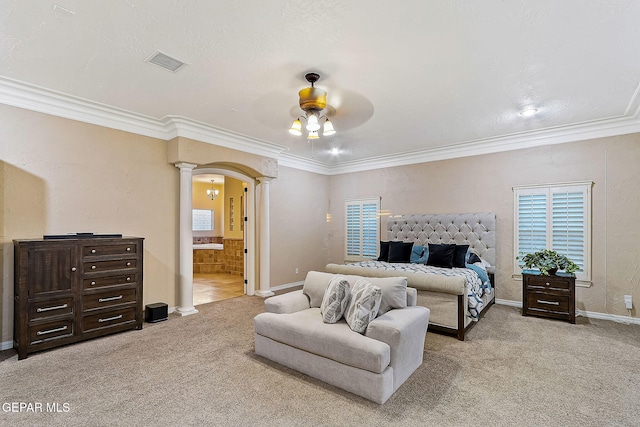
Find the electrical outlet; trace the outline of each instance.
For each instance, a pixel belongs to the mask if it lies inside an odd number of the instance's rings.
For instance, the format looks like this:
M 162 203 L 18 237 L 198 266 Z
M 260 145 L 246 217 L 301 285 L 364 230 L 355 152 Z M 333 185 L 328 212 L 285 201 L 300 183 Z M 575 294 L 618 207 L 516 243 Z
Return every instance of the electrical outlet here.
M 295 270 L 295 274 L 299 274 L 299 270 L 296 266 Z
M 624 300 L 626 309 L 632 309 L 632 295 L 624 295 Z

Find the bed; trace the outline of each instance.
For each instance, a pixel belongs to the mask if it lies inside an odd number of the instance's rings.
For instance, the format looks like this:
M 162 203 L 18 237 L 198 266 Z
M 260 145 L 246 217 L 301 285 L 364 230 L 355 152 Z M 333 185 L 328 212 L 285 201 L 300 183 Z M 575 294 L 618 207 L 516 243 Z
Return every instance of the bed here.
M 399 242 L 410 242 L 414 245 L 443 244 L 469 245 L 469 250 L 480 258 L 480 263 L 468 264 L 463 268 L 444 268 L 429 266 L 422 263 L 399 263 L 370 260 L 357 263 L 341 264 L 327 264 L 326 272 L 376 277 L 404 276 L 408 278 L 408 285 L 418 289 L 418 305 L 423 305 L 431 310 L 429 330 L 454 335 L 460 340 L 464 340 L 466 332 L 477 323 L 495 300 L 495 282 L 494 277 L 496 261 L 496 222 L 495 213 L 477 213 L 426 214 L 394 216 L 387 219 L 386 229 L 388 241 Z

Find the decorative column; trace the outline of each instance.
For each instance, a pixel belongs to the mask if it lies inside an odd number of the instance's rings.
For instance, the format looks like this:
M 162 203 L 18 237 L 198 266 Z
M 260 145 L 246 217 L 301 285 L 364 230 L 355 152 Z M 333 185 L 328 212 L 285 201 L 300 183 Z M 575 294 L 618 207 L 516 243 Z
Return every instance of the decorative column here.
M 258 186 L 258 215 L 259 260 L 259 290 L 256 291 L 256 295 L 263 297 L 268 297 L 274 295 L 270 288 L 270 233 L 269 226 L 270 222 L 269 213 L 269 195 L 270 181 L 274 178 L 268 177 L 258 177 L 257 179 L 260 183 Z
M 198 311 L 193 304 L 193 247 L 192 224 L 192 170 L 198 165 L 187 163 L 178 163 L 174 165 L 180 169 L 180 199 L 179 222 L 179 264 L 180 286 L 179 305 L 175 311 L 182 316 L 198 313 Z

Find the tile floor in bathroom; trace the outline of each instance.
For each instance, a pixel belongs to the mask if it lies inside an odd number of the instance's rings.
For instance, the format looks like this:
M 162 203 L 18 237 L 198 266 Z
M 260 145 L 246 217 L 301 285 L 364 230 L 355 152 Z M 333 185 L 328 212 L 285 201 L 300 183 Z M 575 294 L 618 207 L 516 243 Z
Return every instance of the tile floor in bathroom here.
M 196 307 L 198 305 L 240 296 L 244 295 L 243 277 L 241 276 L 222 273 L 200 273 L 194 274 L 193 281 L 193 303 Z

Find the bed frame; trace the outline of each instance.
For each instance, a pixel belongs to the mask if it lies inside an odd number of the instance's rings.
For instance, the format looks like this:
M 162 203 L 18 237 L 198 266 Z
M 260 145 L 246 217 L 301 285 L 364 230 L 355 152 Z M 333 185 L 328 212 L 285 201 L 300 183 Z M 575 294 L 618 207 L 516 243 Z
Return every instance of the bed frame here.
M 410 242 L 425 246 L 429 244 L 467 244 L 483 259 L 492 265 L 487 269 L 494 291 L 488 296 L 483 297 L 484 307 L 479 315 L 481 318 L 495 300 L 496 230 L 496 213 L 476 213 L 418 214 L 393 216 L 388 218 L 386 226 L 388 240 Z M 407 276 L 408 285 L 418 289 L 418 304 L 431 308 L 431 316 L 429 330 L 454 336 L 463 341 L 466 333 L 477 323 L 467 317 L 467 297 L 464 283 L 442 282 L 454 278 L 438 279 L 438 284 L 424 278 L 429 275 L 414 273 Z M 326 271 L 337 273 L 376 276 L 381 275 L 380 270 L 345 265 L 329 264 Z M 393 271 L 387 270 L 382 275 L 393 274 Z

